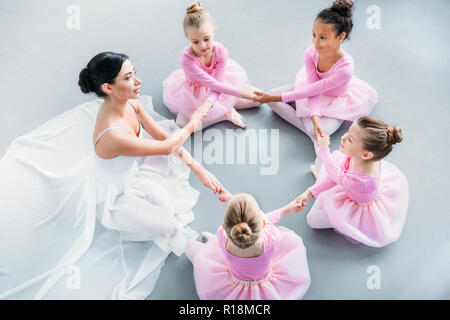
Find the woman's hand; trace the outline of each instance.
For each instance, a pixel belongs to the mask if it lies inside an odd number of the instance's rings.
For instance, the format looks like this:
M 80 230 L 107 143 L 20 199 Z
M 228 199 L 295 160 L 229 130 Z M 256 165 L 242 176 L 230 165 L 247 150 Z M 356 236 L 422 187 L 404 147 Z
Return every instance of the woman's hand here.
M 194 131 L 202 122 L 205 117 L 208 113 L 212 106 L 211 102 L 207 100 L 199 107 L 196 110 L 192 115 L 189 122 L 184 128 Z
M 194 116 L 200 117 L 203 118 L 207 115 L 212 106 L 212 103 L 208 100 L 201 105 L 201 106 L 197 108 L 193 115 Z
M 257 97 L 253 99 L 253 101 L 261 103 L 276 102 L 282 101 L 281 100 L 281 95 L 277 94 L 266 93 L 264 92 L 254 91 L 254 93 Z
M 312 196 L 311 192 L 308 190 L 307 190 L 295 199 L 296 203 L 302 208 L 299 210 L 303 210 L 306 206 L 307 203 Z
M 192 131 L 183 128 L 179 130 L 178 130 L 166 138 L 163 142 L 165 144 L 168 151 L 167 154 L 176 153 L 179 148 L 181 148 L 183 144 L 188 138 L 192 132 Z
M 240 95 L 241 97 L 246 99 L 253 100 L 257 98 L 257 96 L 253 91 L 246 89 L 244 89 L 241 93 Z
M 281 212 L 281 216 L 287 216 L 293 213 L 303 210 L 304 207 L 305 206 L 295 200 L 294 200 L 282 208 Z
M 202 110 L 196 109 L 198 110 L 191 115 L 190 122 L 184 127 L 193 127 L 193 131 L 194 130 L 199 126 L 200 126 L 207 113 Z
M 214 194 L 218 193 L 221 194 L 224 190 L 223 186 L 222 185 L 218 179 L 211 173 L 207 170 L 202 167 L 201 166 L 199 170 L 195 172 L 197 176 L 204 186 L 210 188 L 214 193 Z

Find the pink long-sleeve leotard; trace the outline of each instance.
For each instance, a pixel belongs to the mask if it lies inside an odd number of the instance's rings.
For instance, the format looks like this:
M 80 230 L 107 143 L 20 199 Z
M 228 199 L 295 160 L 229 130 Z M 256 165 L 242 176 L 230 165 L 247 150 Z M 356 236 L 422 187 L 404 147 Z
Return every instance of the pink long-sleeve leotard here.
M 186 76 L 187 81 L 189 81 L 191 86 L 198 87 L 202 86 L 211 89 L 211 93 L 208 98 L 211 102 L 215 102 L 221 93 L 239 97 L 241 93 L 241 89 L 225 82 L 223 82 L 228 56 L 227 49 L 217 42 L 215 42 L 212 60 L 210 67 L 205 66 L 200 60 L 192 51 L 190 47 L 186 47 L 182 52 L 181 59 L 181 64 Z
M 282 100 L 284 102 L 292 101 L 307 98 L 309 107 L 309 116 L 317 115 L 321 116 L 321 103 L 320 96 L 321 94 L 329 96 L 338 96 L 346 92 L 354 71 L 354 63 L 352 57 L 348 54 L 341 57 L 327 72 L 319 72 L 317 69 L 319 55 L 313 45 L 304 52 L 304 64 L 306 71 L 307 84 L 292 91 L 286 92 L 281 94 Z
M 273 299 L 300 299 L 310 286 L 310 276 L 307 261 L 306 250 L 300 237 L 292 231 L 281 226 L 277 227 L 273 224 L 279 222 L 281 217 L 279 209 L 264 215 L 266 223 L 261 232 L 263 244 L 263 252 L 260 256 L 245 258 L 235 256 L 226 249 L 227 241 L 230 241 L 223 227 L 219 227 L 215 236 L 206 243 L 190 242 L 187 249 L 188 255 L 194 266 L 194 279 L 198 295 L 202 299 L 236 300 L 241 299 L 250 300 Z
M 397 240 L 400 236 L 407 214 L 409 194 L 409 187 L 406 179 L 400 170 L 394 165 L 383 159 L 378 162 L 380 168 L 378 177 L 374 177 L 358 171 L 350 169 L 350 157 L 337 150 L 331 154 L 327 145 L 319 149 L 319 156 L 324 163 L 319 170 L 319 176 L 315 184 L 308 189 L 319 202 L 319 206 L 334 229 L 348 237 L 372 247 L 381 247 Z
M 262 235 L 264 251 L 262 255 L 251 258 L 241 258 L 230 253 L 226 248 L 227 241 L 229 241 L 226 233 L 222 226 L 218 228 L 217 233 L 220 247 L 229 264 L 232 274 L 241 280 L 252 281 L 256 281 L 265 278 L 270 270 L 272 257 L 280 239 L 280 233 L 274 224 L 280 221 L 280 212 L 276 210 L 265 215 L 266 225 Z
M 319 150 L 319 156 L 323 162 L 323 166 L 327 174 L 322 176 L 309 190 L 315 199 L 316 197 L 324 191 L 329 189 L 337 184 L 344 188 L 348 197 L 356 202 L 361 203 L 369 202 L 377 197 L 380 176 L 374 177 L 368 175 L 361 172 L 349 169 L 350 157 L 347 157 L 345 161 L 339 166 L 336 165 L 333 159 L 328 146 L 322 146 Z

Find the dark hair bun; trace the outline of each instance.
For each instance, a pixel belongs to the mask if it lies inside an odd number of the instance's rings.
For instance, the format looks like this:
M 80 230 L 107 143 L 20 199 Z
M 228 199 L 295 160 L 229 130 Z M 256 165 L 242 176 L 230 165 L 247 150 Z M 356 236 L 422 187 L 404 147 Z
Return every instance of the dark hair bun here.
M 347 18 L 352 18 L 353 4 L 354 3 L 350 0 L 335 0 L 331 8 L 334 11 Z
M 83 93 L 95 92 L 96 95 L 101 98 L 106 96 L 106 95 L 101 88 L 102 84 L 106 83 L 113 84 L 120 71 L 123 64 L 128 58 L 128 56 L 124 54 L 112 52 L 101 52 L 92 58 L 89 62 L 86 67 L 81 70 L 78 83 Z
M 80 87 L 82 92 L 85 93 L 89 93 L 94 91 L 94 89 L 91 80 L 90 81 L 89 71 L 87 68 L 83 68 L 85 69 L 82 69 L 79 75 L 79 79 L 78 84 Z
M 401 142 L 403 139 L 402 132 L 401 128 L 397 127 L 393 126 L 395 127 L 389 127 L 388 130 L 388 142 L 393 145 L 394 144 Z

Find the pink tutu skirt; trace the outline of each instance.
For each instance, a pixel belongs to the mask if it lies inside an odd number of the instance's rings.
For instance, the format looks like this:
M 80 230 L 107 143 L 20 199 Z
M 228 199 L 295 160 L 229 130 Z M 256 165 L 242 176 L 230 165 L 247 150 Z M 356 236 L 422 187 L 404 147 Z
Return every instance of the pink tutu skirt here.
M 361 117 L 370 115 L 372 112 L 378 100 L 378 93 L 369 84 L 353 75 L 346 92 L 338 96 L 333 96 L 321 95 L 321 116 L 343 120 L 353 121 Z M 302 118 L 309 117 L 309 113 L 308 98 L 296 100 L 296 112 L 297 116 Z M 296 75 L 295 88 L 296 90 L 307 85 L 307 79 L 305 66 L 304 65 Z
M 306 250 L 300 237 L 292 231 L 283 227 L 277 227 L 281 234 L 281 240 L 272 257 L 272 266 L 271 270 L 264 279 L 257 281 L 248 281 L 240 280 L 231 273 L 228 263 L 219 246 L 217 236 L 212 237 L 206 244 L 195 242 L 196 248 L 189 248 L 190 242 L 186 251 L 195 251 L 190 257 L 194 270 L 194 279 L 198 295 L 203 300 L 265 300 L 288 299 L 301 299 L 309 288 L 311 281 L 307 261 Z
M 187 80 L 183 69 L 177 69 L 168 76 L 163 82 L 163 102 L 175 116 L 179 113 L 188 118 L 194 113 L 197 108 L 207 100 L 211 92 L 209 88 L 197 83 Z M 228 58 L 225 70 L 224 78 L 224 82 L 241 88 L 247 85 L 248 80 L 246 72 L 237 62 L 232 59 Z M 221 94 L 207 115 L 203 120 L 211 120 L 216 119 L 224 115 L 235 106 L 240 97 L 237 97 L 225 94 Z
M 344 189 L 338 185 L 321 193 L 318 198 L 330 222 L 337 232 L 351 239 L 372 247 L 382 247 L 397 240 L 400 236 L 407 214 L 409 198 L 409 187 L 406 179 L 402 172 L 394 165 L 388 161 L 382 160 L 379 193 L 377 198 L 367 203 L 358 203 L 348 198 Z M 342 153 L 338 153 L 343 157 L 346 157 Z

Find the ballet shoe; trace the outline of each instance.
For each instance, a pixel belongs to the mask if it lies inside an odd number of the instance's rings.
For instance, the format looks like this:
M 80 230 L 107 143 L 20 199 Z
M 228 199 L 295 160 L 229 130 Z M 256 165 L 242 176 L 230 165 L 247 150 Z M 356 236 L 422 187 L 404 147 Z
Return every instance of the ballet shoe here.
M 205 231 L 204 230 L 201 234 L 202 238 L 206 240 L 207 243 L 214 235 L 212 233 Z
M 233 123 L 234 124 L 242 128 L 245 128 L 246 126 L 245 120 L 243 118 L 233 107 L 226 115 L 227 119 Z
M 177 126 L 181 128 L 185 126 L 186 126 L 189 121 L 189 119 L 185 118 L 183 115 L 179 114 L 178 114 L 175 122 Z

